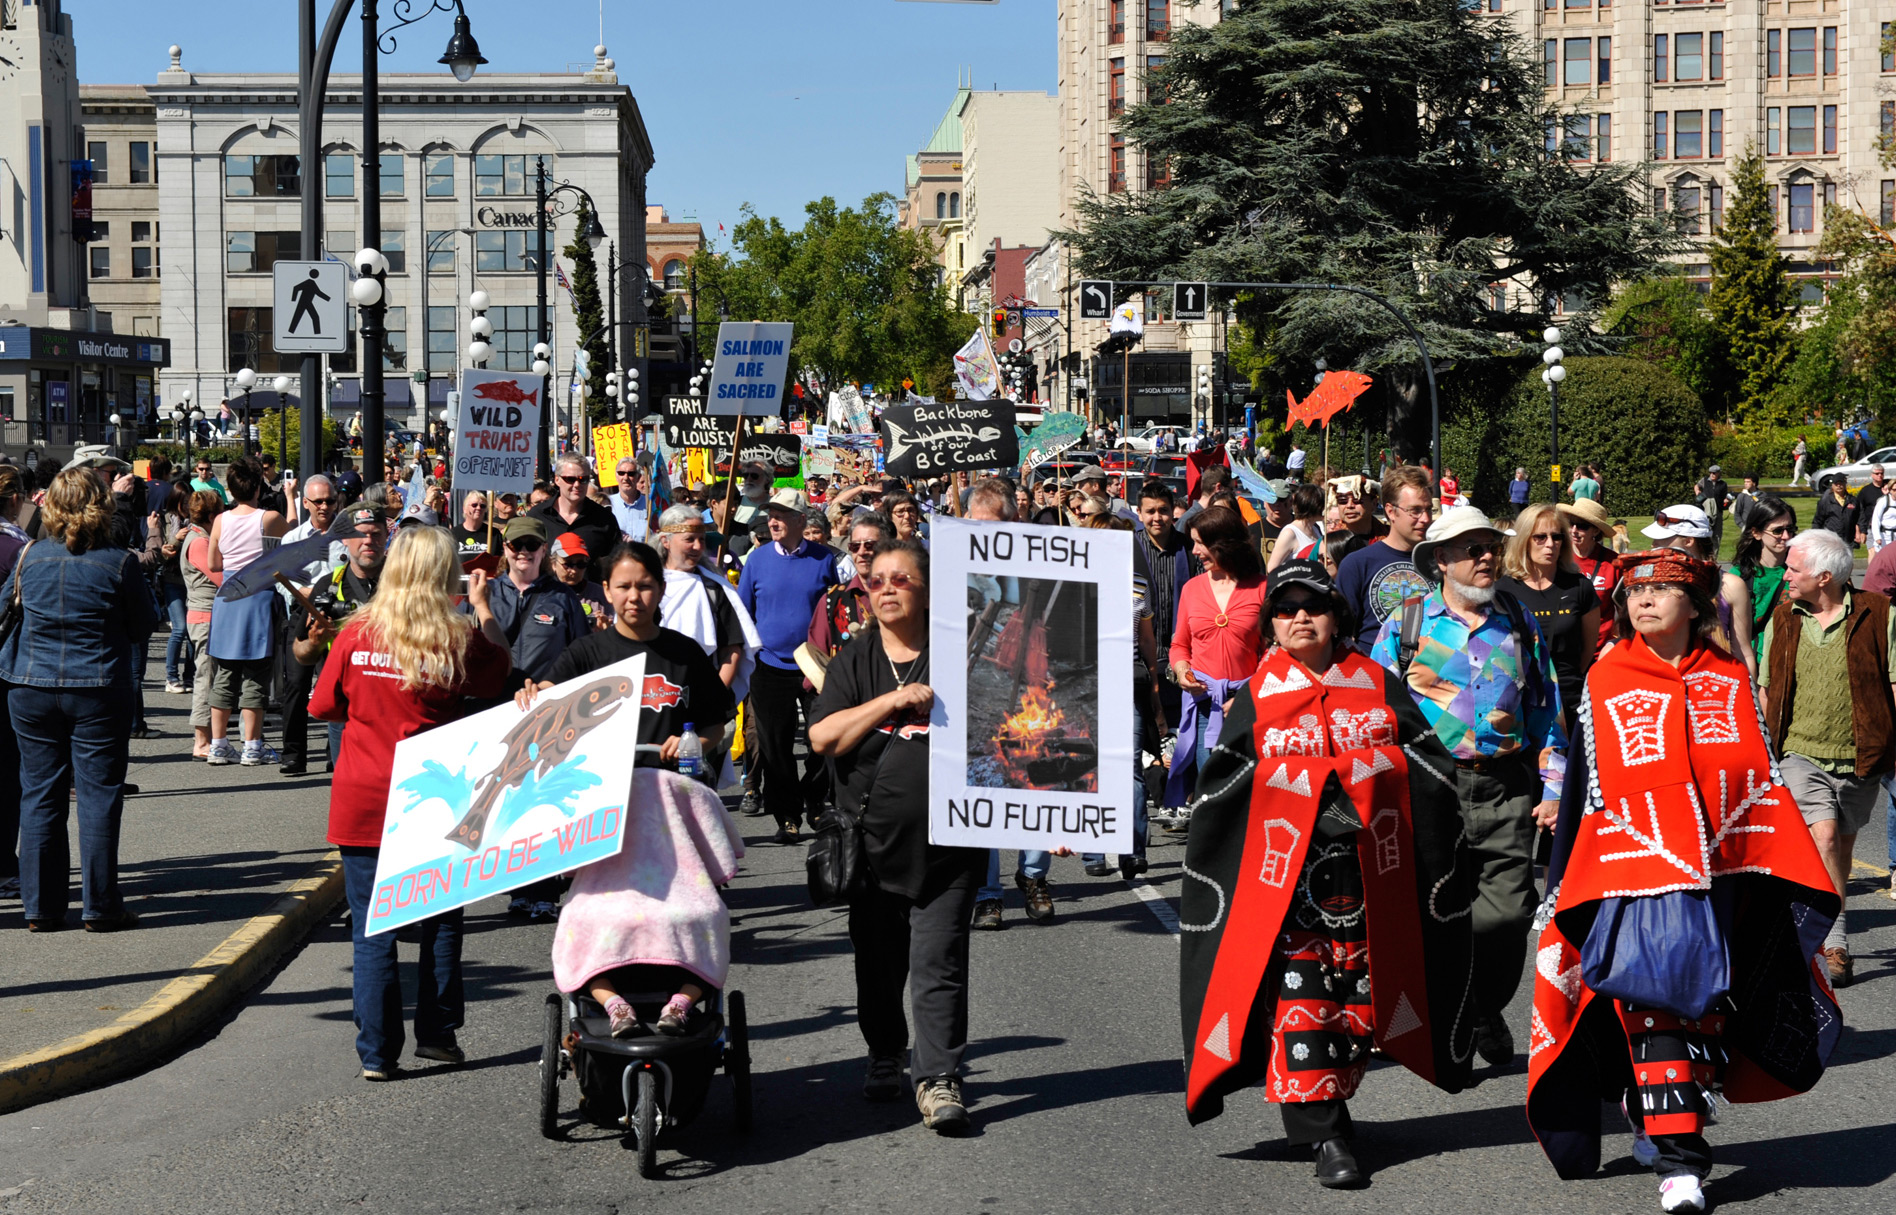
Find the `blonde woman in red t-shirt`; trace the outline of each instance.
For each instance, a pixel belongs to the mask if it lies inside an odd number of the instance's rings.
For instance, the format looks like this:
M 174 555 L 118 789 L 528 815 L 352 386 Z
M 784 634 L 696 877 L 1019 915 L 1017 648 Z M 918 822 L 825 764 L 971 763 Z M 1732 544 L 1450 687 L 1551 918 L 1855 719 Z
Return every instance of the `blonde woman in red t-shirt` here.
M 489 607 L 487 574 L 471 570 L 466 595 L 480 626 L 453 606 L 460 570 L 455 543 L 444 528 L 414 527 L 400 532 L 390 546 L 373 599 L 345 622 L 336 636 L 311 698 L 310 714 L 318 719 L 347 722 L 333 776 L 328 838 L 342 853 L 346 894 L 352 913 L 354 1018 L 364 1079 L 379 1081 L 395 1076 L 404 1042 L 401 992 L 394 931 L 365 938 L 396 743 L 461 716 L 468 698 L 494 699 L 506 693 L 511 663 L 507 643 Z M 457 1064 L 465 1060 L 454 1035 L 464 1016 L 461 969 L 462 911 L 458 909 L 418 923 L 422 955 L 415 1011 L 416 1057 Z M 378 512 L 367 512 L 366 526 L 384 524 Z M 312 637 L 323 627 L 313 620 Z
M 1192 779 L 1218 741 L 1225 705 L 1238 695 L 1258 665 L 1264 645 L 1265 581 L 1260 553 L 1238 513 L 1215 505 L 1194 516 L 1187 525 L 1193 542 L 1192 553 L 1205 572 L 1187 581 L 1179 593 L 1169 661 L 1173 679 L 1186 695 L 1167 786 L 1167 810 L 1186 806 Z

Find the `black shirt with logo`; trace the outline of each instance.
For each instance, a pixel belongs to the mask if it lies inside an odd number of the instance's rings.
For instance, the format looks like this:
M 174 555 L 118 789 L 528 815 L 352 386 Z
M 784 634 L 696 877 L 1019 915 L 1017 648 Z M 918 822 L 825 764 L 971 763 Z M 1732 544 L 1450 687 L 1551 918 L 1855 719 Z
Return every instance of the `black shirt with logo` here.
M 572 644 L 555 660 L 544 678 L 558 684 L 643 654 L 645 669 L 637 743 L 660 746 L 669 738 L 682 735 L 687 722 L 692 723 L 702 736 L 709 728 L 725 725 L 736 713 L 736 701 L 709 658 L 695 641 L 680 632 L 660 627 L 654 640 L 646 643 L 626 636 L 616 628 L 593 633 Z

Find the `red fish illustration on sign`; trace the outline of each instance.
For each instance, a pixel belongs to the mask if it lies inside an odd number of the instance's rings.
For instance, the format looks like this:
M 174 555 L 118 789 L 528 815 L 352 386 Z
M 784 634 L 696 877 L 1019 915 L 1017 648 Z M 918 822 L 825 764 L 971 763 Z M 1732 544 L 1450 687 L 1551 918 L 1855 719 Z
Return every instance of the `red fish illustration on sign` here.
M 473 395 L 485 399 L 514 405 L 525 404 L 537 405 L 538 391 L 526 392 L 521 390 L 515 381 L 504 380 L 478 384 L 472 388 Z
M 645 709 L 659 709 L 674 706 L 680 702 L 682 690 L 681 686 L 670 682 L 660 674 L 652 674 L 645 677 L 642 689 L 641 706 Z
M 1327 426 L 1330 419 L 1337 413 L 1348 408 L 1373 383 L 1370 376 L 1354 371 L 1329 371 L 1321 382 L 1301 403 L 1286 389 L 1289 406 L 1289 423 Z

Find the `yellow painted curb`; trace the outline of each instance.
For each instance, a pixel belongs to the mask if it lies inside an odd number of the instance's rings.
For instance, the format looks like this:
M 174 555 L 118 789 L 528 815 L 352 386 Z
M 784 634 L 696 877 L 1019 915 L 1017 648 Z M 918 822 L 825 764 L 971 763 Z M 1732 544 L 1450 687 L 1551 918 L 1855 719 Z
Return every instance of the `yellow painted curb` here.
M 1886 878 L 1890 876 L 1889 870 L 1853 858 L 1853 867 L 1867 872 L 1872 875 Z
M 168 983 L 154 996 L 113 1023 L 35 1051 L 0 1061 L 0 1115 L 55 1099 L 148 1066 L 201 1029 L 252 986 L 289 949 L 326 916 L 344 894 L 340 853 L 332 852 L 287 889 L 266 911 L 252 918 L 191 967 L 190 972 Z

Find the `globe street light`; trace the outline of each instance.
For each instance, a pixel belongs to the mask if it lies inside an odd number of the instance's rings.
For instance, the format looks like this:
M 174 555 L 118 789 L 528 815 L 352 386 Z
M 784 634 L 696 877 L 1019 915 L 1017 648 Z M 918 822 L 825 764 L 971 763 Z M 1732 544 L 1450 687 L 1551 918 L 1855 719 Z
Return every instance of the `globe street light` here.
M 1541 374 L 1550 391 L 1550 470 L 1552 482 L 1558 487 L 1563 479 L 1558 446 L 1558 390 L 1567 373 L 1564 364 L 1564 351 L 1558 344 L 1562 338 L 1562 332 L 1558 327 L 1548 326 L 1542 336 L 1547 345 L 1542 356 L 1545 366 Z

